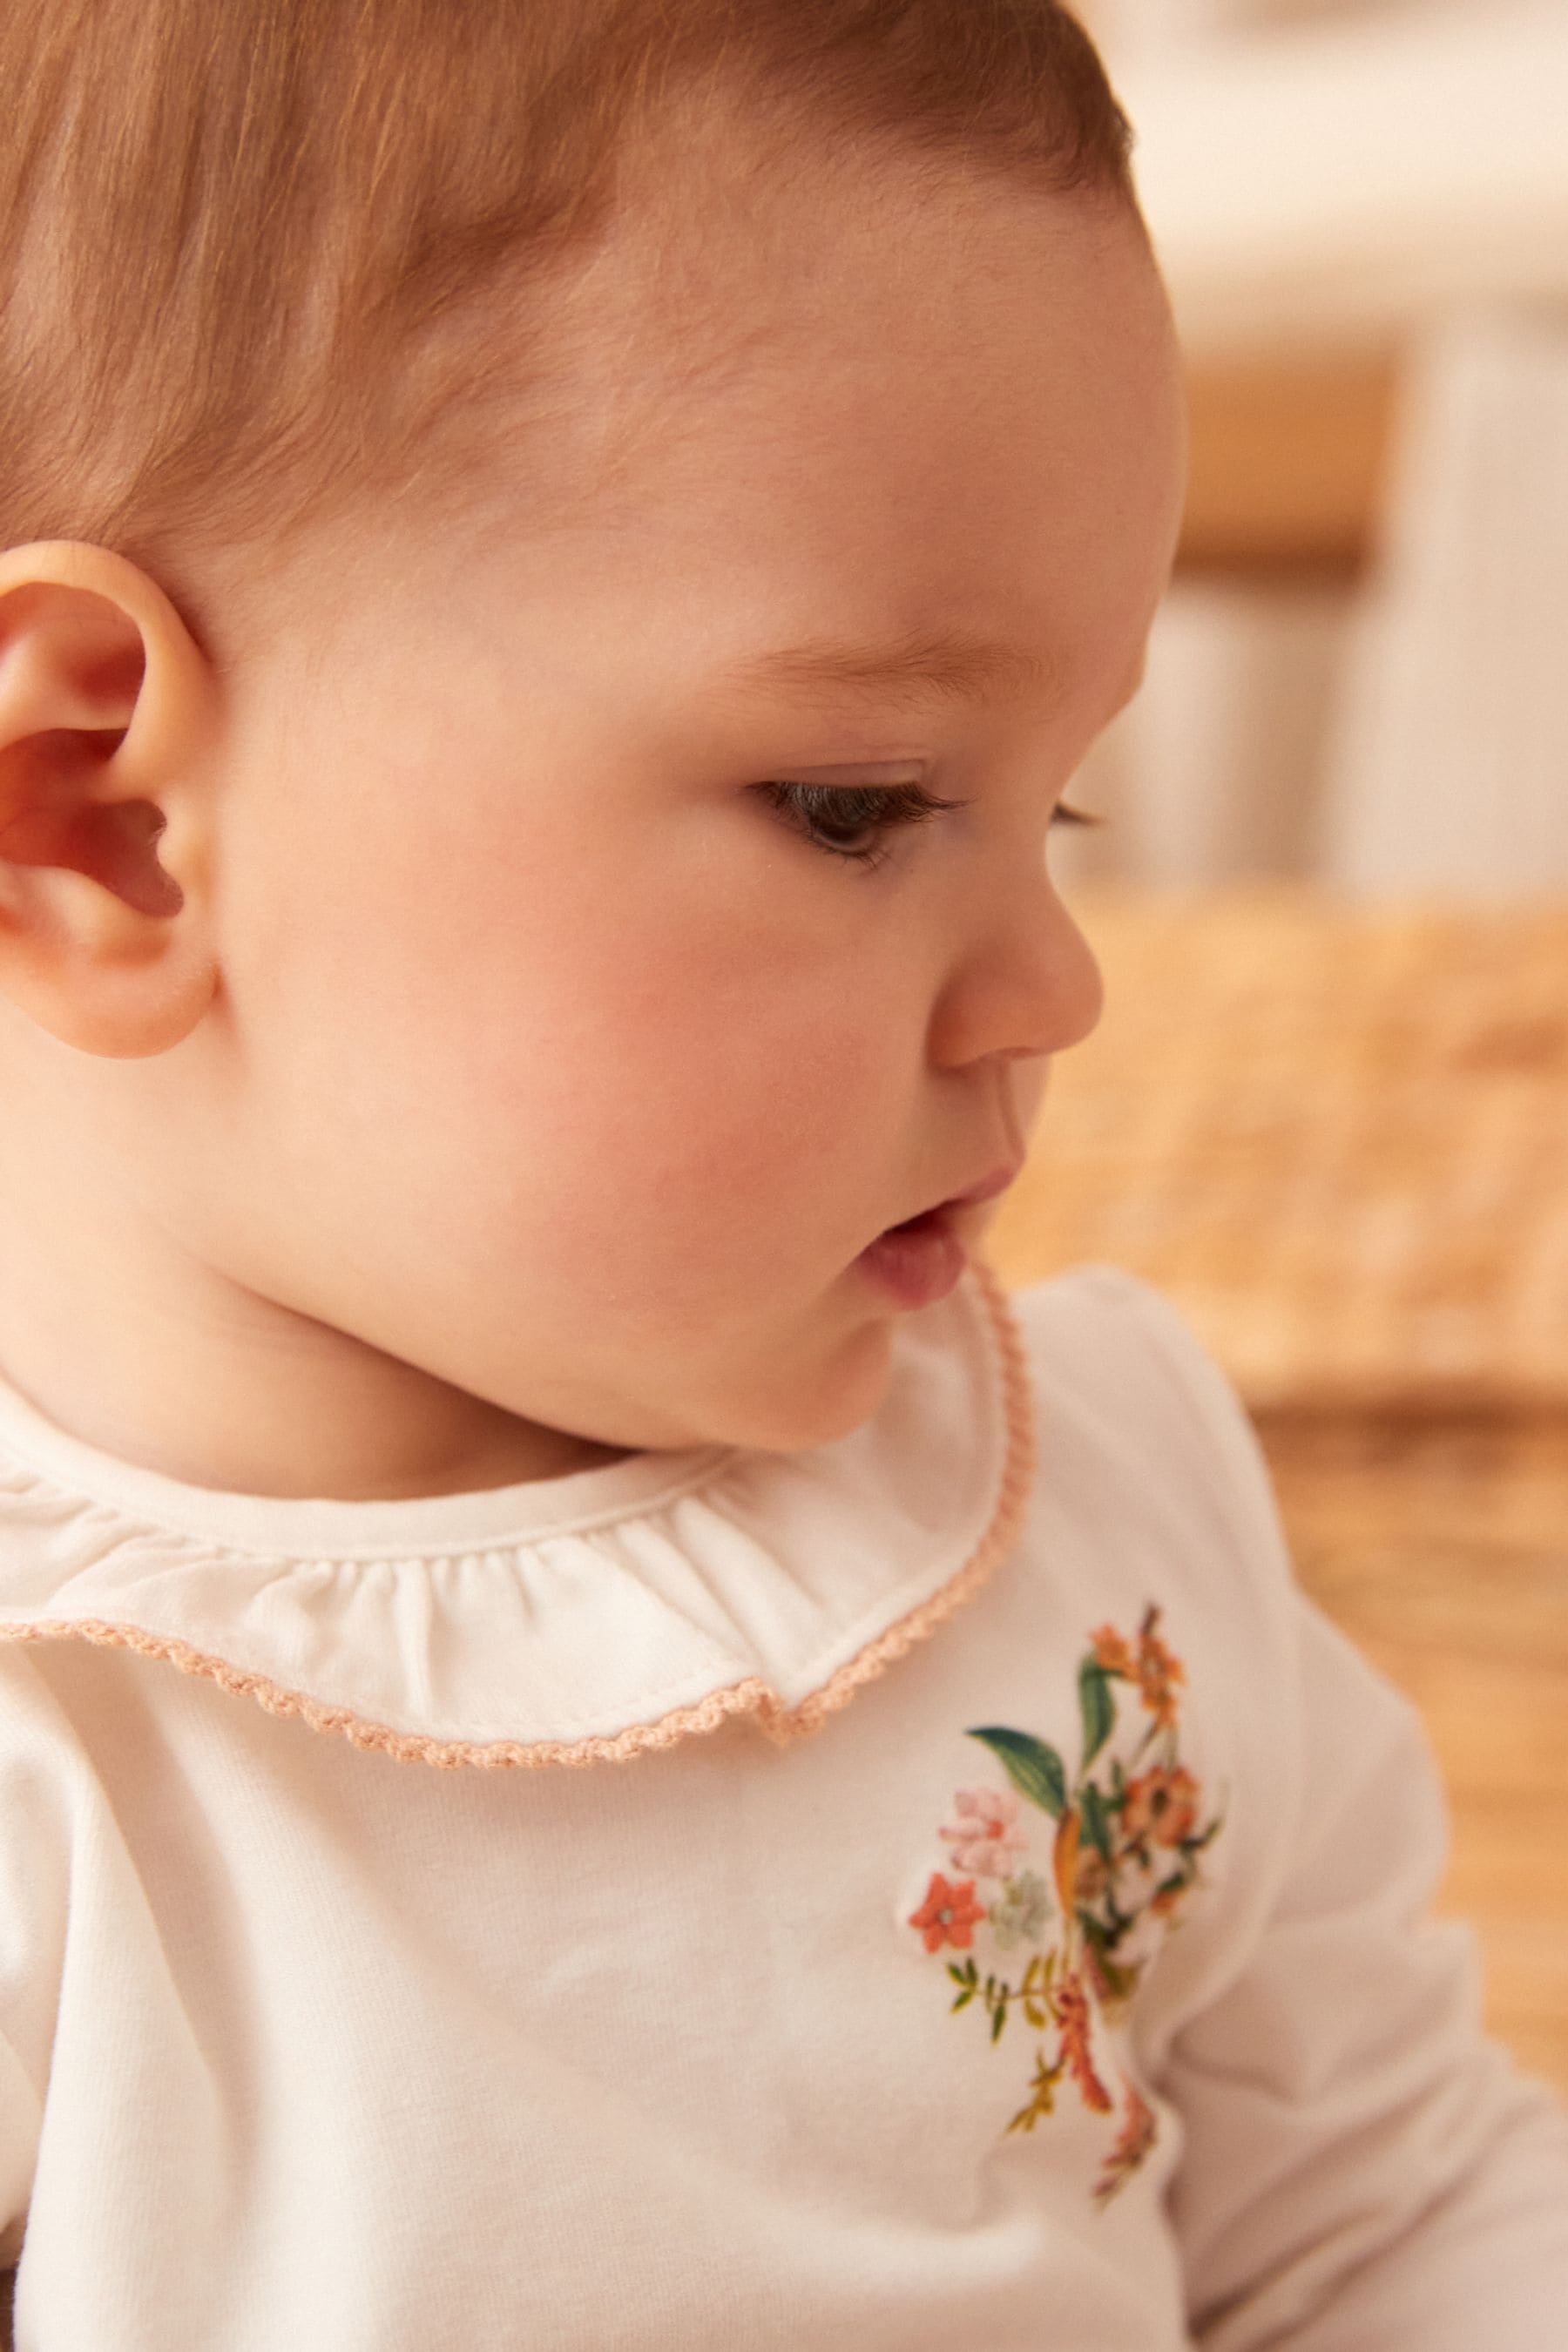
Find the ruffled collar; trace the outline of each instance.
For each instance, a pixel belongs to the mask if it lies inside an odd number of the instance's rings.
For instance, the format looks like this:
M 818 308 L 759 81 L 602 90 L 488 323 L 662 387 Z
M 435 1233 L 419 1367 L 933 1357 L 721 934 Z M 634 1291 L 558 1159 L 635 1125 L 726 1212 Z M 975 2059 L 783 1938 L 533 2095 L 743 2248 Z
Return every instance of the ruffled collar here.
M 366 1748 L 439 1766 L 582 1764 L 668 1746 L 746 1713 L 780 1743 L 815 1728 L 973 1592 L 1012 1547 L 1032 1487 L 1036 1443 L 1025 1350 L 1004 1291 L 989 1265 L 973 1262 L 951 1297 L 900 1321 L 885 1402 L 861 1428 L 825 1446 L 783 1454 L 721 1447 L 642 1454 L 564 1476 L 467 1494 L 374 1501 L 261 1497 L 200 1488 L 122 1463 L 61 1431 L 0 1379 L 0 1524 L 9 1535 L 0 1572 L 0 1640 L 82 1639 L 134 1649 Z

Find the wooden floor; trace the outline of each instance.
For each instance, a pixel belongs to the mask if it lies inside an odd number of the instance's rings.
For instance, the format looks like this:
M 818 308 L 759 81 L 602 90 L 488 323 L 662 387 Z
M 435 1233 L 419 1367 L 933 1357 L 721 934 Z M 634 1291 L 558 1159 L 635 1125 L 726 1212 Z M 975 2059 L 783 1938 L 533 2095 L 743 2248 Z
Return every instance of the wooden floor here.
M 989 1235 L 986 1254 L 1009 1288 L 1095 1258 L 1128 1266 L 1170 1296 L 1231 1375 L 1259 1427 L 1303 1585 L 1423 1712 L 1451 1798 L 1454 1837 L 1443 1907 L 1471 1918 L 1482 1941 L 1491 2025 L 1526 2066 L 1568 2092 L 1568 901 L 1468 910 L 1337 906 L 1303 890 L 1263 889 L 1163 901 L 1105 894 L 1077 908 L 1106 972 L 1109 1009 L 1099 1034 L 1055 1068 L 1028 1163 Z

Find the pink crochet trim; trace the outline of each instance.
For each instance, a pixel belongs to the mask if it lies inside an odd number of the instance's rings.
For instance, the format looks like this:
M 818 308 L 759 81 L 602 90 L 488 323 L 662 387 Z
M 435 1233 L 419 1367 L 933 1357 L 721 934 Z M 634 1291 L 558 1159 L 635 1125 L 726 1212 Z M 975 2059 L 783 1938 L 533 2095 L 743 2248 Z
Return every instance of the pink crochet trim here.
M 627 1760 L 642 1752 L 670 1747 L 686 1737 L 714 1732 L 731 1716 L 752 1713 L 764 1734 L 780 1747 L 821 1727 L 826 1719 L 976 1593 L 1014 1545 L 1032 1488 L 1037 1455 L 1031 1391 L 1024 1346 L 1003 1288 L 990 1265 L 976 1258 L 971 1263 L 993 1321 L 1002 1360 L 1006 1453 L 998 1504 L 990 1526 L 972 1557 L 939 1591 L 872 1640 L 795 1708 L 784 1707 L 768 1684 L 754 1675 L 645 1725 L 569 1742 L 445 1742 L 371 1722 L 346 1708 L 328 1706 L 177 1640 L 100 1620 L 38 1621 L 0 1627 L 0 1640 L 78 1639 L 158 1658 L 237 1695 L 249 1696 L 272 1715 L 298 1718 L 313 1730 L 342 1735 L 360 1748 L 441 1769 L 568 1766 Z

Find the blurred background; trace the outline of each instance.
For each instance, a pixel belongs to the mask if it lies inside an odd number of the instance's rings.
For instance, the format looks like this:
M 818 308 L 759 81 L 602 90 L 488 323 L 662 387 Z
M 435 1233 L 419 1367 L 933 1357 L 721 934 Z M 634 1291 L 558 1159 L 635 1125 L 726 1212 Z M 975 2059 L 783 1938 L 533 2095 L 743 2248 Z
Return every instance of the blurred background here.
M 1160 1284 L 1227 1367 L 1258 1423 L 1306 1586 L 1423 1711 L 1448 1781 L 1456 1834 L 1444 1904 L 1479 1925 L 1491 2022 L 1525 2064 L 1568 2090 L 1568 0 L 1079 0 L 1138 131 L 1138 179 L 1187 352 L 1194 466 L 1182 552 L 1139 698 L 1090 757 L 1073 795 L 1109 822 L 1053 842 L 1053 861 L 1107 971 L 1102 1028 L 1057 1069 L 1030 1163 L 994 1228 L 991 1255 L 1011 1287 L 1084 1259 L 1110 1259 Z
M 1138 177 L 1189 359 L 1194 436 L 1192 491 L 1180 576 L 1154 639 L 1148 690 L 1096 758 L 1098 797 L 1117 821 L 1098 847 L 1107 871 L 1178 884 L 1256 875 L 1315 876 L 1361 892 L 1424 885 L 1474 893 L 1568 884 L 1568 14 L 1565 0 L 1090 0 L 1082 12 L 1098 34 L 1138 133 Z

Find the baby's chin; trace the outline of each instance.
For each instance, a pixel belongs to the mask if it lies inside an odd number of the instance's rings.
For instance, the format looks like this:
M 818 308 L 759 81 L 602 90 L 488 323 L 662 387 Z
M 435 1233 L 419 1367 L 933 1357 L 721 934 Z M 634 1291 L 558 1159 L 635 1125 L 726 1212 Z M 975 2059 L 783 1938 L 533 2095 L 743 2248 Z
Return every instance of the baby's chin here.
M 633 1403 L 605 1414 L 596 1435 L 630 1452 L 673 1452 L 715 1445 L 784 1455 L 837 1443 L 875 1417 L 886 1398 L 890 1384 L 896 1315 L 862 1316 L 847 1330 L 840 1318 L 824 1343 L 819 1334 L 787 1365 L 776 1350 L 748 1364 L 737 1349 L 722 1370 L 694 1384 L 679 1402 L 670 1396 L 645 1413 Z
M 886 1400 L 891 1378 L 893 1348 L 899 1318 L 884 1313 L 865 1318 L 818 1361 L 813 1371 L 791 1381 L 769 1381 L 764 1368 L 754 1394 L 735 1403 L 721 1415 L 728 1433 L 723 1442 L 769 1453 L 795 1453 L 830 1444 L 848 1436 L 874 1418 Z

